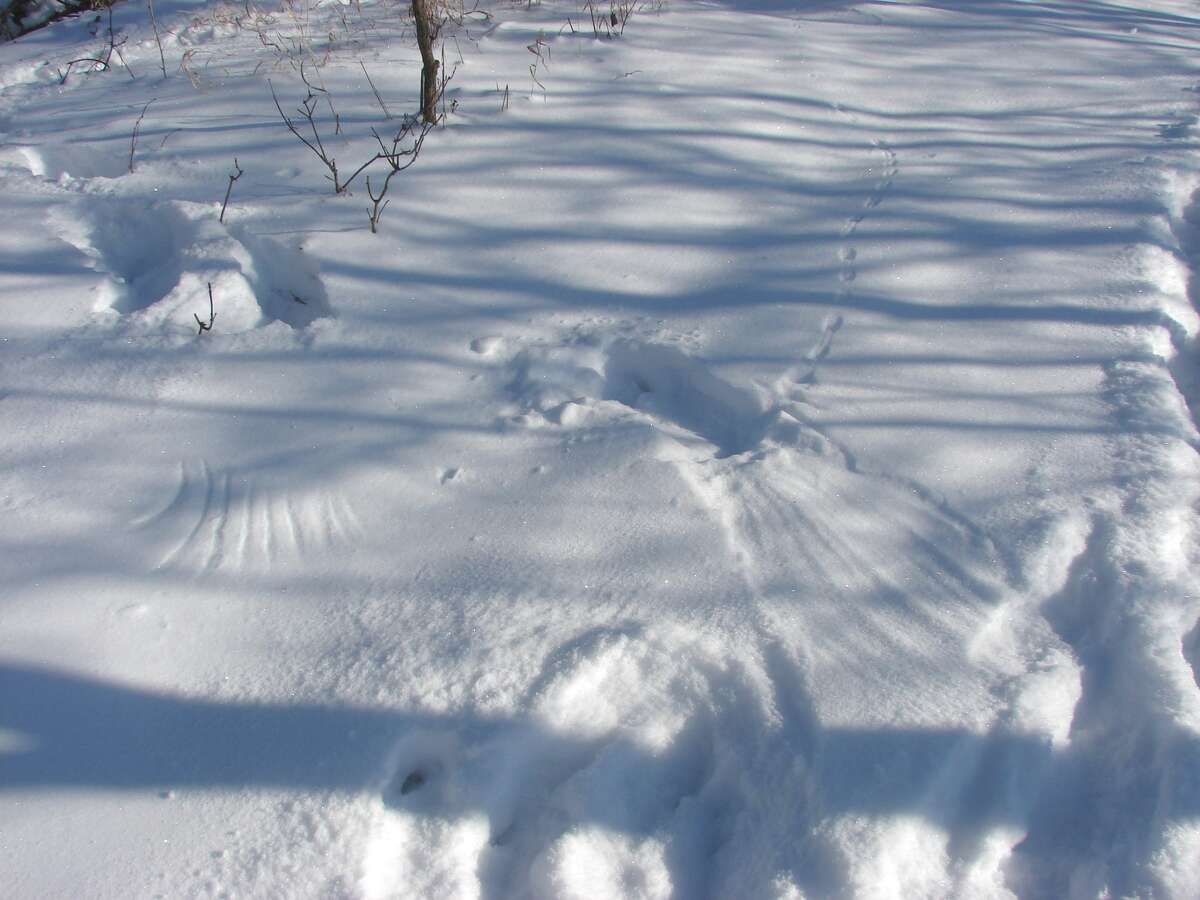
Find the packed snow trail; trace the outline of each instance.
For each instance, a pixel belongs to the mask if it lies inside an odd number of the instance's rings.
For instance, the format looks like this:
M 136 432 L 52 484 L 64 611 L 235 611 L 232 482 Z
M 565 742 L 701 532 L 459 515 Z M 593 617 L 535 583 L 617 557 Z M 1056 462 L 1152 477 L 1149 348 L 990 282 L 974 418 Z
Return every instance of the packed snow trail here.
M 70 64 L 108 42 L 105 18 L 65 21 L 0 47 L 0 336 L 0 872 L 13 896 L 1026 898 L 1195 897 L 1200 877 L 1200 594 L 1197 588 L 1196 315 L 1193 297 L 1200 17 L 1182 0 L 1126 7 L 1106 2 L 676 4 L 637 8 L 618 38 L 568 2 L 464 11 L 445 27 L 448 118 L 392 187 L 379 235 L 368 233 L 365 182 L 336 197 L 315 157 L 287 131 L 275 110 L 320 95 L 316 124 L 346 173 L 415 105 L 417 61 L 402 3 L 282 6 L 156 3 L 168 78 L 145 10 L 114 8 L 124 62 L 101 72 Z

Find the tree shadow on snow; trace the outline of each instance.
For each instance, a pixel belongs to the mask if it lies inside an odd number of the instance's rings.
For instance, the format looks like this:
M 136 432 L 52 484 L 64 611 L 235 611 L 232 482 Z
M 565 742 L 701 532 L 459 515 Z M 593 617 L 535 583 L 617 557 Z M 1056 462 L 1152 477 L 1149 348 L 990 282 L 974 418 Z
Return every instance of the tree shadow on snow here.
M 0 793 L 66 789 L 135 791 L 272 789 L 375 796 L 392 811 L 450 821 L 482 812 L 488 819 L 493 847 L 507 847 L 523 858 L 572 828 L 593 826 L 639 839 L 662 833 L 685 799 L 711 855 L 722 841 L 720 826 L 763 802 L 753 793 L 783 791 L 798 849 L 805 845 L 807 830 L 827 816 L 917 816 L 950 834 L 950 853 L 970 855 L 972 845 L 998 824 L 1027 828 L 1035 840 L 1044 841 L 1069 830 L 1088 834 L 1087 812 L 1072 804 L 1073 791 L 1094 761 L 1050 748 L 1042 739 L 1010 733 L 982 735 L 956 729 L 822 729 L 811 722 L 785 722 L 782 731 L 730 729 L 697 718 L 662 752 L 651 752 L 616 733 L 586 738 L 551 731 L 533 719 L 490 717 L 472 713 L 438 714 L 329 705 L 221 701 L 146 690 L 61 671 L 12 664 L 0 666 L 0 728 L 6 739 L 0 754 Z M 1147 792 L 1147 809 L 1131 812 L 1161 821 L 1200 816 L 1200 792 L 1181 783 L 1170 797 Z M 592 784 L 566 818 L 539 809 L 566 781 L 581 777 Z M 678 884 L 690 884 L 695 858 L 676 858 Z M 514 876 L 498 871 L 486 879 L 494 889 Z M 808 774 L 790 782 L 776 767 L 800 769 Z M 1195 756 L 1195 738 L 1179 734 L 1175 739 Z

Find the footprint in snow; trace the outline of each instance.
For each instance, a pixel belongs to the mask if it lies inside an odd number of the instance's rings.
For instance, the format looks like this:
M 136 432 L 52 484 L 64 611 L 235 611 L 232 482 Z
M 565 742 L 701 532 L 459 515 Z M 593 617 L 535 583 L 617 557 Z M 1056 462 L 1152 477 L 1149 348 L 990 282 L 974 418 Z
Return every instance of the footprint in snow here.
M 431 784 L 442 773 L 442 765 L 436 761 L 423 761 L 411 766 L 406 764 L 396 771 L 382 792 L 381 799 L 386 807 L 393 810 L 414 809 L 416 801 L 428 799 L 437 787 Z M 423 791 L 422 797 L 416 798 L 410 796 L 419 791 Z
M 637 884 L 657 884 L 654 896 L 701 896 L 720 882 L 719 847 L 728 842 L 762 845 L 753 834 L 726 826 L 743 820 L 783 834 L 810 826 L 811 807 L 800 799 L 771 804 L 755 793 L 762 778 L 767 791 L 797 799 L 809 795 L 805 760 L 810 748 L 799 721 L 781 729 L 766 720 L 775 708 L 793 712 L 788 702 L 755 693 L 769 687 L 776 671 L 748 673 L 728 656 L 728 642 L 708 645 L 691 633 L 656 632 L 636 622 L 596 627 L 566 640 L 548 653 L 520 703 L 524 716 L 467 725 L 454 733 L 418 730 L 404 737 L 391 755 L 374 829 L 365 843 L 363 894 L 369 898 L 434 893 L 450 884 L 473 896 L 625 896 Z M 790 853 L 792 841 L 777 842 Z
M 489 357 L 497 355 L 504 346 L 504 340 L 501 336 L 495 335 L 488 335 L 475 338 L 470 343 L 470 349 L 475 353 Z

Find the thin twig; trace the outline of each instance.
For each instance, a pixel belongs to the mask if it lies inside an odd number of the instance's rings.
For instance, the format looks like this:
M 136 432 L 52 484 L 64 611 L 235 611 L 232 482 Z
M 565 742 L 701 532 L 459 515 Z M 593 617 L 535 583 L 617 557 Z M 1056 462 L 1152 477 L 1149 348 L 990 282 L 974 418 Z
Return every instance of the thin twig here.
M 68 61 L 65 70 L 61 69 L 59 71 L 60 85 L 65 83 L 73 66 L 82 63 L 89 63 L 96 67 L 100 67 L 102 71 L 107 70 L 110 66 L 105 60 L 93 57 L 83 57 Z
M 392 139 L 390 149 L 384 142 L 377 131 L 371 130 L 380 148 L 380 153 L 374 158 L 384 160 L 390 168 L 377 195 L 373 190 L 368 175 L 366 181 L 368 195 L 372 202 L 372 207 L 368 212 L 371 233 L 377 233 L 377 228 L 389 201 L 385 199 L 393 177 L 413 165 L 418 157 L 425 138 L 433 127 L 433 123 L 423 121 L 420 131 L 409 148 L 403 148 L 403 143 L 411 134 L 417 123 L 417 118 L 406 116 L 403 124 Z
M 324 95 L 330 112 L 333 117 L 335 125 L 335 135 L 341 135 L 341 125 L 340 116 L 337 112 L 334 106 L 331 94 L 327 93 Z
M 226 210 L 234 184 L 244 173 L 240 166 L 236 157 L 234 158 L 234 167 L 237 173 L 228 175 L 229 181 L 219 217 L 219 222 L 223 224 L 224 217 Z
M 119 45 L 113 47 L 113 49 L 132 80 L 136 80 L 136 77 L 120 49 Z
M 537 70 L 539 63 L 544 67 L 548 67 L 548 60 L 551 52 L 543 34 L 540 31 L 535 43 L 528 45 L 527 50 L 535 56 L 535 60 L 529 67 L 531 78 L 534 84 L 542 89 L 544 96 L 547 90 L 537 76 Z M 534 89 L 531 85 L 530 100 L 533 96 Z
M 206 331 L 211 331 L 215 320 L 215 313 L 211 281 L 207 283 L 210 311 L 209 321 L 206 323 L 201 320 L 197 313 L 193 315 L 199 327 L 198 335 L 202 335 Z
M 160 64 L 164 80 L 167 78 L 165 59 L 160 35 L 157 22 L 154 0 L 148 0 L 152 24 L 160 57 Z
M 116 47 L 115 38 L 115 34 L 113 26 L 113 12 L 111 4 L 107 10 L 109 45 L 108 52 L 106 58 L 106 66 L 111 56 Z
M 132 133 L 128 169 L 129 173 L 133 173 L 134 169 L 134 158 L 136 147 L 136 142 L 140 131 L 140 127 L 144 117 L 149 107 L 157 98 L 153 98 L 145 104 L 136 122 Z
M 372 132 L 379 146 L 379 151 L 371 156 L 344 179 L 339 172 L 336 161 L 328 152 L 322 140 L 315 115 L 318 96 L 310 85 L 308 94 L 296 111 L 307 121 L 311 137 L 301 132 L 297 122 L 284 112 L 272 83 L 268 80 L 274 104 L 283 122 L 290 132 L 320 160 L 329 172 L 327 176 L 333 183 L 336 194 L 345 193 L 353 182 L 370 167 L 381 160 L 387 163 L 394 175 L 412 165 L 420 151 L 425 137 L 433 126 L 434 122 L 420 122 L 420 133 L 413 135 L 419 123 L 417 118 L 406 116 L 388 146 L 373 128 Z M 386 181 L 378 200 L 374 200 L 378 213 L 382 212 L 381 202 L 388 185 Z M 406 147 L 405 142 L 411 138 L 413 143 Z
M 375 85 L 366 69 L 365 65 L 360 59 L 360 65 L 377 101 L 385 115 L 386 119 L 390 120 L 392 117 Z
M 290 132 L 316 155 L 329 170 L 331 174 L 335 189 L 335 193 L 342 193 L 344 188 L 338 177 L 336 161 L 326 153 L 313 117 L 314 113 L 316 96 L 310 91 L 298 110 L 307 120 L 313 133 L 315 142 L 311 141 L 302 134 L 291 119 L 284 113 L 273 87 L 273 83 L 268 79 L 269 85 L 274 103 L 284 123 Z
M 301 59 L 299 66 L 299 72 L 302 82 L 309 88 L 310 92 L 326 94 L 329 92 L 322 86 L 316 86 L 311 83 L 306 76 L 303 59 Z
M 377 196 L 372 190 L 368 175 L 365 180 L 368 195 L 372 202 L 372 208 L 368 213 L 371 234 L 377 233 L 378 224 L 389 202 L 385 198 L 392 176 L 397 173 L 393 170 L 389 172 L 385 178 L 382 189 Z
M 182 55 L 179 67 L 185 74 L 194 89 L 199 89 L 201 86 L 199 75 L 190 68 L 190 64 L 196 53 L 196 48 L 191 48 L 186 51 Z
M 74 66 L 85 63 L 91 64 L 93 68 L 102 71 L 108 71 L 112 68 L 111 60 L 114 53 L 118 56 L 132 79 L 135 77 L 118 48 L 125 43 L 124 38 L 119 44 L 116 40 L 112 19 L 113 15 L 111 5 L 108 9 L 108 46 L 104 48 L 102 56 L 76 58 L 68 61 L 65 69 L 58 70 L 60 84 L 65 84 Z
M 113 26 L 113 10 L 111 5 L 107 8 L 108 16 L 108 23 L 109 45 L 106 56 L 106 69 L 111 67 L 111 58 L 114 52 L 125 67 L 127 72 L 132 80 L 136 80 L 136 78 L 119 48 L 125 43 L 125 39 L 118 43 L 115 38 L 115 32 Z

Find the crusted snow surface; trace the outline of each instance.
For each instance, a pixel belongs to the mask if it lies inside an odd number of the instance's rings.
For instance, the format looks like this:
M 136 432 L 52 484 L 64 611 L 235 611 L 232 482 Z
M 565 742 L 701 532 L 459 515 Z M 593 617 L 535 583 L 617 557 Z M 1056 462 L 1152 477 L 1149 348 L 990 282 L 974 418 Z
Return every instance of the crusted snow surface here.
M 316 135 L 344 179 L 398 131 L 420 84 L 406 2 L 231 4 L 165 1 L 137 6 L 67 19 L 0 46 L 0 867 L 5 896 L 459 898 L 1194 898 L 1200 890 L 1200 591 L 1197 587 L 1200 179 L 1197 9 L 1191 2 L 691 2 L 636 5 L 622 27 L 569 1 L 455 7 L 443 28 L 447 114 L 411 168 L 393 177 L 377 235 L 367 217 L 387 168 L 378 160 L 338 195 L 319 159 L 285 127 L 273 100 L 316 142 L 297 105 L 309 100 Z

